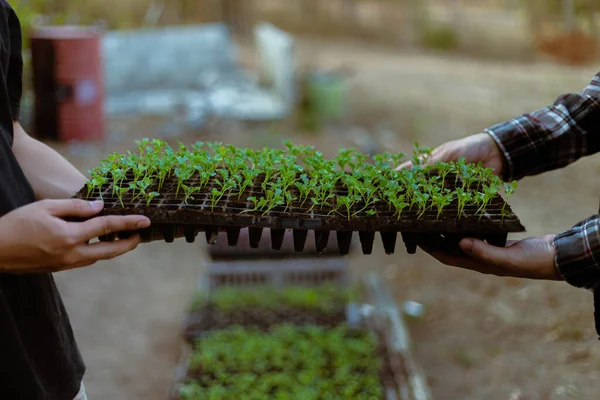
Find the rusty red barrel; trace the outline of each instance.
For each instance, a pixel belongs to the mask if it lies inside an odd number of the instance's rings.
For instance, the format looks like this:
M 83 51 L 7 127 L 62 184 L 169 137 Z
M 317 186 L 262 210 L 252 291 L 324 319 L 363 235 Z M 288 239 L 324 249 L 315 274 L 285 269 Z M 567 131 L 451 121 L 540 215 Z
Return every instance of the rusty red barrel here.
M 101 49 L 102 29 L 98 27 L 60 26 L 35 27 L 30 35 L 34 92 L 35 96 L 34 111 L 34 128 L 36 137 L 62 141 L 92 141 L 104 139 L 105 127 L 103 103 L 104 99 L 104 87 L 102 51 Z

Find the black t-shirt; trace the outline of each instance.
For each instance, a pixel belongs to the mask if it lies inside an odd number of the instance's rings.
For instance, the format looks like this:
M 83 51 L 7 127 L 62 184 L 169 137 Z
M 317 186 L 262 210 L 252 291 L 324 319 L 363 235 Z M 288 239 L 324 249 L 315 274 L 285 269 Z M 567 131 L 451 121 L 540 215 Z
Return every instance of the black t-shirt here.
M 0 273 L 0 400 L 72 400 L 78 393 L 85 368 L 73 334 L 67 314 L 51 274 L 17 275 Z M 11 211 L 34 201 L 33 191 L 12 151 L 13 131 L 13 120 L 18 120 L 22 86 L 21 28 L 18 18 L 6 0 L 0 0 L 0 194 L 0 217 Z

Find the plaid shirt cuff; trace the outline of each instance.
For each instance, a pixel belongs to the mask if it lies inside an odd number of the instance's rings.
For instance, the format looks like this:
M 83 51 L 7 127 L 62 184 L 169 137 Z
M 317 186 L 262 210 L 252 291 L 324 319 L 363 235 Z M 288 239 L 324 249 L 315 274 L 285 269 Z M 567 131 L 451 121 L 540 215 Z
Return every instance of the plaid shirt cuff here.
M 595 292 L 600 285 L 600 215 L 596 215 L 578 224 L 571 229 L 563 232 L 556 235 L 553 242 L 556 254 L 555 259 L 556 267 L 566 282 L 576 287 L 585 289 Z
M 500 176 L 503 180 L 509 182 L 514 179 L 514 165 L 513 160 L 511 156 L 511 152 L 507 148 L 505 144 L 501 138 L 502 132 L 506 132 L 510 127 L 510 122 L 505 122 L 507 123 L 500 124 L 484 130 L 484 132 L 490 135 L 494 140 L 504 156 L 504 170 L 502 176 Z
M 502 177 L 507 182 L 520 179 L 527 175 L 534 174 L 531 161 L 532 151 L 537 149 L 531 145 L 531 137 L 524 132 L 535 132 L 533 125 L 529 119 L 525 115 L 499 124 L 483 130 L 492 137 L 502 152 L 506 161 L 504 173 Z
M 492 136 L 506 158 L 505 180 L 515 180 L 564 167 L 585 156 L 600 152 L 600 136 L 598 132 L 598 122 L 600 118 L 600 73 L 585 90 L 578 94 L 566 94 L 559 97 L 554 104 L 483 130 Z

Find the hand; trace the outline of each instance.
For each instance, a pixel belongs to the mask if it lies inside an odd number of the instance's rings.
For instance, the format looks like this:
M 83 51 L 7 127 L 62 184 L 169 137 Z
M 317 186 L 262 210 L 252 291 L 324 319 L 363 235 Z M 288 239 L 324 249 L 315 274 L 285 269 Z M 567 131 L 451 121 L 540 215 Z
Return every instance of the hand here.
M 90 202 L 82 200 L 70 199 L 72 200 L 43 200 L 17 209 L 0 218 L 0 272 L 9 273 L 26 273 L 55 272 L 88 266 L 98 261 L 111 259 L 135 249 L 141 241 L 138 234 L 127 239 L 110 242 L 88 243 L 102 235 L 145 228 L 150 225 L 150 220 L 143 216 L 105 216 L 93 218 L 83 222 L 67 222 L 60 218 L 69 217 L 89 218 L 99 213 L 103 207 L 102 202 Z
M 553 235 L 529 238 L 519 241 L 511 241 L 503 248 L 490 245 L 480 240 L 472 239 L 464 239 L 458 244 L 465 255 L 455 255 L 444 251 L 438 246 L 419 246 L 425 251 L 444 264 L 458 267 L 486 274 L 521 278 L 558 281 L 563 279 L 555 266 L 555 252 L 553 244 Z
M 502 176 L 505 169 L 504 167 L 505 159 L 501 151 L 492 137 L 485 133 L 480 133 L 456 140 L 448 142 L 434 149 L 428 161 L 431 164 L 440 161 L 446 162 L 455 161 L 463 157 L 470 163 L 475 163 L 482 162 L 484 168 L 492 168 L 497 176 Z M 399 166 L 398 169 L 411 168 L 413 167 L 412 161 L 408 161 Z

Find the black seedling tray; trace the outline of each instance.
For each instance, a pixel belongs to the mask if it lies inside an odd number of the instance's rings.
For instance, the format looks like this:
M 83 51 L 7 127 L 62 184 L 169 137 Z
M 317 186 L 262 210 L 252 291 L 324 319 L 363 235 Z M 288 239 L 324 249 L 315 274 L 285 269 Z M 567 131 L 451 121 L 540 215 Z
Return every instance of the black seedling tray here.
M 274 251 L 272 248 L 272 239 L 269 230 L 264 231 L 257 248 L 251 248 L 249 244 L 249 232 L 248 228 L 242 228 L 240 232 L 238 241 L 236 246 L 229 246 L 227 239 L 227 232 L 220 232 L 214 245 L 209 246 L 208 250 L 210 255 L 213 260 L 223 260 L 242 259 L 246 260 L 263 259 L 283 259 L 291 256 L 303 259 L 313 257 L 319 253 L 316 246 L 315 239 L 315 231 L 308 231 L 306 243 L 302 252 L 297 252 L 294 240 L 294 235 L 290 234 L 285 235 L 280 250 Z M 337 236 L 335 232 L 330 232 L 327 244 L 331 248 L 337 248 Z M 329 256 L 334 257 L 340 257 L 339 253 L 330 252 L 328 253 L 323 253 L 321 257 Z
M 259 287 L 272 287 L 282 290 L 288 287 L 314 287 L 324 285 L 338 286 L 341 288 L 350 286 L 348 259 L 339 257 L 326 259 L 295 259 L 230 260 L 211 263 L 202 278 L 199 293 L 209 296 L 224 287 L 254 288 Z M 329 326 L 345 321 L 348 313 L 357 312 L 353 309 L 340 309 L 341 313 L 325 314 L 309 310 L 283 308 L 265 313 L 250 309 L 240 310 L 229 316 L 210 306 L 207 299 L 199 309 L 190 309 L 186 317 L 183 328 L 184 336 L 190 344 L 203 332 L 215 329 L 222 329 L 234 324 L 249 326 L 265 327 L 273 323 L 273 319 L 287 323 L 316 323 Z M 232 318 L 238 319 L 235 323 L 231 323 Z
M 174 377 L 169 396 L 169 400 L 180 400 L 179 390 L 189 375 L 190 357 L 193 350 L 197 345 L 197 340 L 211 331 L 218 331 L 233 325 L 256 327 L 268 331 L 268 326 L 280 323 L 292 323 L 298 325 L 313 324 L 328 327 L 343 323 L 347 325 L 372 331 L 378 338 L 377 354 L 382 362 L 381 378 L 385 389 L 385 400 L 432 400 L 424 374 L 413 358 L 409 334 L 399 309 L 384 279 L 373 273 L 358 279 L 356 302 L 348 302 L 330 315 L 301 312 L 291 313 L 259 313 L 257 309 L 253 315 L 236 314 L 237 320 L 222 318 L 214 319 L 213 311 L 202 306 L 210 303 L 216 293 L 224 287 L 254 288 L 259 290 L 266 284 L 282 290 L 291 287 L 332 284 L 341 288 L 349 288 L 353 285 L 346 259 L 332 259 L 324 261 L 319 258 L 311 260 L 302 260 L 298 266 L 298 260 L 270 260 L 247 262 L 243 261 L 215 263 L 211 264 L 201 277 L 199 288 L 201 301 L 198 309 L 187 316 L 184 326 L 185 343 L 181 360 Z
M 494 245 L 504 246 L 509 232 L 525 232 L 519 219 L 499 195 L 495 196 L 486 207 L 483 214 L 477 213 L 477 207 L 468 204 L 459 215 L 456 201 L 443 209 L 439 216 L 437 211 L 430 209 L 421 215 L 417 210 L 410 209 L 403 211 L 399 219 L 385 204 L 377 203 L 363 211 L 364 203 L 357 203 L 351 211 L 351 218 L 334 213 L 331 206 L 313 207 L 308 203 L 293 202 L 289 207 L 279 206 L 266 213 L 259 211 L 247 212 L 254 207 L 248 198 L 254 196 L 261 196 L 260 177 L 255 183 L 241 194 L 225 194 L 216 204 L 211 204 L 211 182 L 186 203 L 182 193 L 176 195 L 177 179 L 167 180 L 161 189 L 160 195 L 148 203 L 141 199 L 132 200 L 132 194 L 126 193 L 120 201 L 112 192 L 111 184 L 103 185 L 101 192 L 97 189 L 90 193 L 85 187 L 74 197 L 88 200 L 103 199 L 106 206 L 100 215 L 146 215 L 152 222 L 152 226 L 139 232 L 145 242 L 160 240 L 172 242 L 178 237 L 185 237 L 188 243 L 194 242 L 199 232 L 205 232 L 207 243 L 214 244 L 220 232 L 226 232 L 228 246 L 237 246 L 241 228 L 249 228 L 248 239 L 251 248 L 258 248 L 264 229 L 270 229 L 271 246 L 275 251 L 282 248 L 286 231 L 293 231 L 294 250 L 300 252 L 304 250 L 309 230 L 314 232 L 314 239 L 317 252 L 325 252 L 331 232 L 336 232 L 338 250 L 343 256 L 349 253 L 354 232 L 358 232 L 363 254 L 371 254 L 376 234 L 380 234 L 386 254 L 394 253 L 399 232 L 409 253 L 415 253 L 418 245 L 436 242 L 451 249 L 461 238 L 470 237 L 481 238 Z M 445 179 L 445 187 L 452 190 L 461 182 L 450 175 Z M 334 192 L 336 197 L 348 195 L 341 185 Z M 190 187 L 198 184 L 197 178 L 193 177 L 184 183 Z M 157 183 L 152 185 L 146 192 L 158 191 Z M 115 237 L 101 237 L 103 241 L 113 241 Z M 367 209 L 375 210 L 376 215 L 367 215 Z M 131 177 L 127 177 L 121 186 L 126 186 Z M 126 237 L 129 233 L 121 233 L 118 237 Z M 289 190 L 297 196 L 294 188 Z

